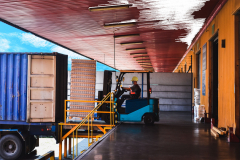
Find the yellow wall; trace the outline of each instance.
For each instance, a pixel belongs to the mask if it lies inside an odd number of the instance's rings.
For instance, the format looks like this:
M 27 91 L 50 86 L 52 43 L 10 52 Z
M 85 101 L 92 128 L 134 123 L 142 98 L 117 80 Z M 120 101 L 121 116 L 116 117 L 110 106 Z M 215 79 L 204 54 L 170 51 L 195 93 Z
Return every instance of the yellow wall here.
M 228 0 L 228 1 L 207 28 L 203 34 L 193 47 L 193 51 L 190 51 L 186 57 L 181 63 L 180 66 L 187 61 L 187 57 L 193 54 L 193 76 L 196 80 L 196 57 L 195 53 L 197 52 L 197 43 L 199 43 L 199 48 L 203 49 L 202 48 L 205 43 L 207 43 L 207 58 L 206 81 L 206 94 L 204 97 L 201 93 L 201 104 L 205 105 L 206 111 L 209 112 L 209 67 L 210 63 L 209 62 L 210 56 L 209 39 L 213 36 L 212 31 L 212 25 L 215 24 L 215 33 L 218 29 L 218 72 L 218 78 L 219 82 L 218 89 L 218 127 L 225 127 L 229 126 L 231 127 L 235 127 L 235 95 L 234 91 L 235 79 L 235 60 L 234 45 L 235 47 L 234 40 L 234 17 L 233 13 L 240 7 L 240 0 Z M 226 48 L 221 48 L 221 42 L 222 38 L 226 40 Z M 202 76 L 202 50 L 201 52 L 201 78 Z M 202 79 L 201 81 L 201 91 L 202 89 Z M 180 67 L 178 69 L 174 72 L 178 72 L 178 71 Z

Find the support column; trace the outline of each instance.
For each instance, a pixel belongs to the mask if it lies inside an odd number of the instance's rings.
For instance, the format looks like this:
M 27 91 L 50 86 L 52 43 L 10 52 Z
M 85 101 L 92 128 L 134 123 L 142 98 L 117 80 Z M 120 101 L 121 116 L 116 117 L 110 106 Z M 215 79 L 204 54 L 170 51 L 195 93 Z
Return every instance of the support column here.
M 62 141 L 60 141 L 59 144 L 59 160 L 62 160 Z
M 68 151 L 69 153 L 67 154 L 71 155 L 71 137 L 69 137 L 69 147 Z
M 142 73 L 142 96 L 141 96 L 143 99 L 143 93 L 144 81 L 144 73 Z
M 60 125 L 60 135 L 59 148 L 59 160 L 62 160 L 62 125 Z
M 64 158 L 67 158 L 67 139 L 68 138 L 64 139 Z

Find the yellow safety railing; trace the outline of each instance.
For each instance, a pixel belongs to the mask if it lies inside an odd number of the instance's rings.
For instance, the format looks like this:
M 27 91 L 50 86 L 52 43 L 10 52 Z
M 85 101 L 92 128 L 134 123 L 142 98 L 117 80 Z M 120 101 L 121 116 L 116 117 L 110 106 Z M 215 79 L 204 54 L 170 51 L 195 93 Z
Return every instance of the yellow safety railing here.
M 64 109 L 65 107 L 64 116 L 64 123 L 59 123 L 60 127 L 60 136 L 59 151 L 62 149 L 62 141 L 71 135 L 71 136 L 73 139 L 73 144 L 72 142 L 73 148 L 73 154 L 72 158 L 74 159 L 74 154 L 77 156 L 78 156 L 78 129 L 83 126 L 87 126 L 88 128 L 88 137 L 87 135 L 88 141 L 88 148 L 93 142 L 94 144 L 94 138 L 98 139 L 98 137 L 97 136 L 93 136 L 93 127 L 94 113 L 101 113 L 110 114 L 110 124 L 108 128 L 109 129 L 111 129 L 114 125 L 114 94 L 110 92 L 102 99 L 104 100 L 100 101 L 93 101 L 75 100 L 65 100 Z M 63 136 L 62 135 L 62 126 L 70 124 L 66 122 L 67 118 L 67 112 L 89 112 L 87 116 L 78 124 L 76 125 L 68 132 Z M 92 111 L 82 110 L 67 110 L 66 107 L 67 102 L 80 102 L 91 103 L 95 103 L 97 102 L 98 104 Z M 110 111 L 96 111 L 105 103 L 109 103 L 110 105 Z M 74 153 L 74 151 L 74 138 L 76 138 L 76 149 Z M 59 152 L 59 160 L 61 160 L 62 156 L 62 151 L 61 153 Z M 106 101 L 109 99 L 110 99 L 110 101 Z M 105 130 L 103 132 L 105 135 Z

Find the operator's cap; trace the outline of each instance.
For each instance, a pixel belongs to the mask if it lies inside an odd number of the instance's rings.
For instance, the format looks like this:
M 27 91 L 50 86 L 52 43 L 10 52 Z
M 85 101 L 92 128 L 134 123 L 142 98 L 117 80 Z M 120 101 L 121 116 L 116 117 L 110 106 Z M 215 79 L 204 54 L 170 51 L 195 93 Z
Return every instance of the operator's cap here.
M 133 76 L 131 81 L 138 81 L 138 77 L 134 76 L 134 78 Z

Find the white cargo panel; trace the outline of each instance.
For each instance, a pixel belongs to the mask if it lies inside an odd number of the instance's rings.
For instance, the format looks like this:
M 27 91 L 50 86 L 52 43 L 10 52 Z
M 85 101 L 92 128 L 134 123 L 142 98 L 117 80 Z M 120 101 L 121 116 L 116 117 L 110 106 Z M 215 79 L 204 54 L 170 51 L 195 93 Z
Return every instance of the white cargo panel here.
M 54 56 L 40 55 L 29 55 L 28 58 L 28 98 L 27 117 L 27 121 L 30 122 L 54 122 L 55 120 L 55 111 L 56 79 L 56 57 Z

